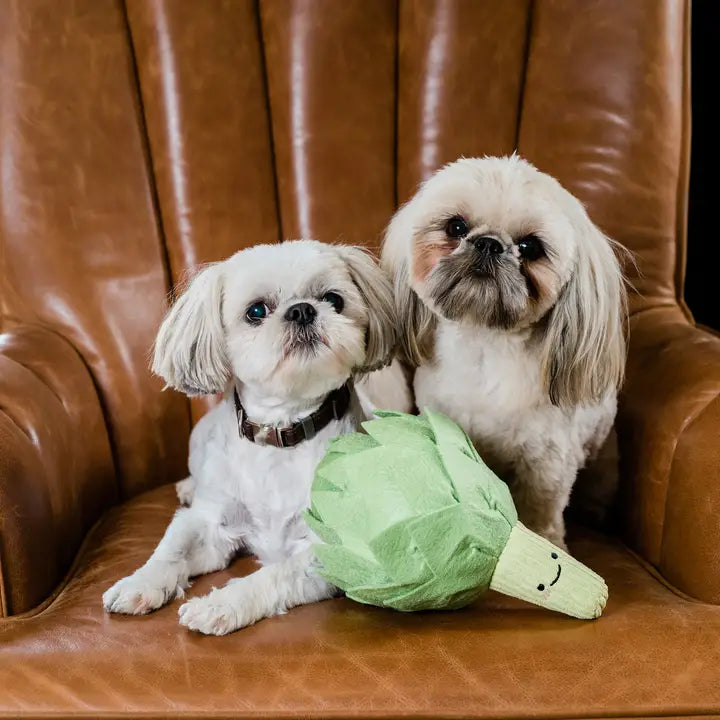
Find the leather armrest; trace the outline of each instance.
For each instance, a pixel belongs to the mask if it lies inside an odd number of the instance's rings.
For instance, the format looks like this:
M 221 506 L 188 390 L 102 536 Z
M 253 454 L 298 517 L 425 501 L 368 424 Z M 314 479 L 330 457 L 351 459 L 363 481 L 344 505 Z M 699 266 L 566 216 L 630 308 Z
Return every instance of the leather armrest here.
M 46 329 L 25 326 L 14 329 L 0 336 L 0 613 L 5 616 L 30 610 L 51 594 L 68 569 L 87 531 L 117 496 L 113 465 L 106 426 L 92 378 L 81 358 L 71 345 L 60 336 Z
M 630 326 L 630 348 L 626 384 L 620 399 L 617 425 L 621 464 L 620 514 L 628 542 L 674 586 L 689 595 L 708 602 L 720 603 L 720 412 L 720 337 L 691 324 L 678 307 L 664 307 L 642 312 L 632 318 Z

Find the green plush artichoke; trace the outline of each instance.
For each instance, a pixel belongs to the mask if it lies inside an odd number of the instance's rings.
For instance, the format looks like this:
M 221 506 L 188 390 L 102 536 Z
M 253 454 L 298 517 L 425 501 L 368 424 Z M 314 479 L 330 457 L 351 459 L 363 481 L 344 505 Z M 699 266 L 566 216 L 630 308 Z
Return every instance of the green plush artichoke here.
M 581 618 L 599 617 L 608 595 L 604 580 L 563 551 L 526 529 L 519 521 L 508 487 L 486 466 L 461 428 L 442 414 L 426 411 L 424 417 L 377 411 L 378 418 L 363 424 L 364 431 L 335 438 L 316 471 L 306 520 L 321 541 L 315 548 L 321 574 L 355 601 L 407 611 L 462 608 L 490 588 Z

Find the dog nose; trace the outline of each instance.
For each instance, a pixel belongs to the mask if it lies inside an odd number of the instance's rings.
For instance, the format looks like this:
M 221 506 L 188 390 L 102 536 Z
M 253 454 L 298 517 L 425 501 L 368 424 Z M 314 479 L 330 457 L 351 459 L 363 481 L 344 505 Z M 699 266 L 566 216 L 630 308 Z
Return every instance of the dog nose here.
M 477 236 L 479 237 L 470 238 L 469 241 L 475 248 L 478 252 L 491 255 L 498 255 L 504 253 L 504 248 L 501 242 L 493 236 Z
M 315 307 L 311 304 L 306 302 L 302 302 L 293 305 L 288 308 L 284 316 L 284 320 L 303 326 L 311 324 L 314 320 L 317 314 Z

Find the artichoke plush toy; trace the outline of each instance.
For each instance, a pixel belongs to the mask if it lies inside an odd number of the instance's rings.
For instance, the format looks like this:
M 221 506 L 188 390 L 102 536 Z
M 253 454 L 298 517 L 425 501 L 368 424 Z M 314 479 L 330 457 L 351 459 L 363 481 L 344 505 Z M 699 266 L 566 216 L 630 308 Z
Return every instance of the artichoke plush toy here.
M 581 619 L 598 618 L 607 601 L 607 588 L 603 579 L 559 548 L 524 527 L 519 521 L 508 487 L 483 462 L 464 432 L 443 414 L 427 411 L 423 417 L 377 411 L 377 419 L 362 424 L 366 434 L 356 433 L 336 438 L 316 470 L 307 521 L 322 542 L 315 546 L 320 574 L 356 601 L 408 611 L 431 609 L 454 609 L 468 604 L 489 588 Z

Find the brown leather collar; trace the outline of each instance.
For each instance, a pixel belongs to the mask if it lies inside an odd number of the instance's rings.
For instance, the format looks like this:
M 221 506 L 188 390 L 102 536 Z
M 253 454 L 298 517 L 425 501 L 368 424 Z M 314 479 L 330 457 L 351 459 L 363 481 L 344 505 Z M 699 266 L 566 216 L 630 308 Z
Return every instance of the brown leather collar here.
M 239 432 L 241 436 L 259 445 L 269 445 L 280 448 L 293 447 L 305 440 L 311 439 L 333 419 L 338 420 L 342 418 L 348 409 L 350 400 L 350 390 L 347 383 L 340 388 L 333 391 L 328 395 L 318 410 L 307 417 L 287 427 L 280 427 L 255 423 L 247 419 L 245 411 L 241 403 L 236 389 L 233 390 Z

